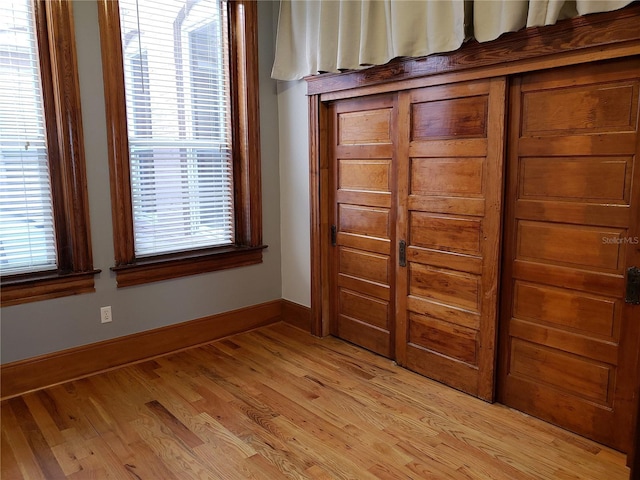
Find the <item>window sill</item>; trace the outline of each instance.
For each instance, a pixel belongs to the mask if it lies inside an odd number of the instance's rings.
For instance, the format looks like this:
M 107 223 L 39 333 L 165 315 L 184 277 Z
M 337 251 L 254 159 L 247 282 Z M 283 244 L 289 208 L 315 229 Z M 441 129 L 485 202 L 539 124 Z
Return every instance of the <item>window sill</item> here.
M 135 264 L 124 265 L 112 267 L 111 270 L 115 272 L 118 288 L 137 285 L 186 276 L 249 265 L 257 264 L 262 262 L 262 252 L 267 246 L 259 246 L 255 247 L 226 247 L 200 252 L 188 252 L 187 254 L 160 256 L 137 260 Z
M 94 277 L 101 270 L 92 270 L 87 272 L 60 274 L 55 271 L 32 274 L 19 275 L 3 278 L 1 287 L 0 304 L 4 307 L 38 301 L 60 297 L 95 292 Z

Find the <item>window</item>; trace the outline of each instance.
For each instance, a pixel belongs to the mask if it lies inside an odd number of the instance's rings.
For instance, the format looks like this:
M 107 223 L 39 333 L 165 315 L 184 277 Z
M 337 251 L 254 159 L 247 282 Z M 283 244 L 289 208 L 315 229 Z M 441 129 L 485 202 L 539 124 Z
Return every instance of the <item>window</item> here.
M 3 306 L 73 294 L 94 291 L 93 271 L 90 241 L 85 172 L 72 15 L 70 3 L 23 0 L 10 0 L 0 4 L 0 265 Z
M 256 2 L 250 1 L 198 0 L 100 0 L 100 22 L 107 117 L 110 135 L 109 148 L 114 226 L 115 270 L 119 287 L 262 262 L 261 210 L 256 26 L 257 20 Z

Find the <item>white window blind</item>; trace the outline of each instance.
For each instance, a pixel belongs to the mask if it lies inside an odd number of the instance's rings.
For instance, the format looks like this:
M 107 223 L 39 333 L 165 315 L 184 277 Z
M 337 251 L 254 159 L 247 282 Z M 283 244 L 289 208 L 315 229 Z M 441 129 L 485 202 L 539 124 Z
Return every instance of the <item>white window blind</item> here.
M 1 0 L 0 5 L 0 272 L 4 275 L 56 269 L 56 251 L 51 189 L 49 174 L 43 101 L 33 7 L 30 0 Z
M 226 4 L 218 0 L 119 0 L 124 65 L 135 248 L 137 257 L 232 244 L 234 239 L 232 164 L 227 26 Z

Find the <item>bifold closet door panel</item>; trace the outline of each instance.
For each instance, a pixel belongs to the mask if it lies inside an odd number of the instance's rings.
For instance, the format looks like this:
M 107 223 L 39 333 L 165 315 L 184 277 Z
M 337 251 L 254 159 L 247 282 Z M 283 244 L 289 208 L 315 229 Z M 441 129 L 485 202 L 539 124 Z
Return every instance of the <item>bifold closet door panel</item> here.
M 332 203 L 334 209 L 332 223 L 332 264 L 331 333 L 382 355 L 393 358 L 394 301 L 395 291 L 394 284 L 395 204 L 394 183 L 395 146 L 394 142 L 396 117 L 395 96 L 388 95 L 335 102 L 331 108 L 332 127 L 329 133 L 331 151 Z
M 640 306 L 625 303 L 625 282 L 628 269 L 640 265 L 640 178 L 638 121 L 640 81 L 640 57 L 628 60 L 576 66 L 528 74 L 514 80 L 511 96 L 508 201 L 505 223 L 505 246 L 499 392 L 501 402 L 623 451 L 629 449 L 634 397 L 638 374 L 635 368 L 640 336 Z
M 398 240 L 405 243 L 406 263 L 402 257 L 396 270 L 398 292 L 396 349 L 398 362 L 410 369 L 461 390 L 489 401 L 493 400 L 497 325 L 497 299 L 501 229 L 506 80 L 502 78 L 423 88 L 401 93 L 398 100 L 399 123 L 398 142 Z

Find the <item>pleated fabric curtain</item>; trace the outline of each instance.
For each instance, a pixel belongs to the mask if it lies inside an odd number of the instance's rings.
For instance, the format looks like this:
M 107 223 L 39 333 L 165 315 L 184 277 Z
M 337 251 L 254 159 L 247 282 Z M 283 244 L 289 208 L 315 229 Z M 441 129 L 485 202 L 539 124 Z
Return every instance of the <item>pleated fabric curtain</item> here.
M 554 24 L 558 20 L 593 13 L 616 10 L 630 4 L 631 0 L 401 0 L 281 0 L 275 55 L 272 77 L 281 80 L 294 80 L 320 73 L 359 69 L 369 66 L 383 64 L 397 57 L 418 57 L 457 50 L 471 34 L 480 42 L 494 40 L 503 33 L 515 31 L 528 27 Z
M 550 25 L 554 24 L 559 20 L 595 13 L 617 10 L 631 3 L 631 0 L 482 0 L 475 0 L 473 14 L 473 35 L 476 40 L 482 42 L 494 40 L 504 33 L 517 31 L 523 28 Z
M 424 56 L 434 52 L 452 51 L 460 47 L 464 39 L 464 0 L 441 1 L 381 0 L 342 0 L 334 1 L 318 0 L 298 1 L 282 0 L 280 8 L 275 61 L 272 73 L 273 78 L 284 80 L 299 79 L 311 74 L 356 69 L 371 65 L 383 64 L 398 56 Z

